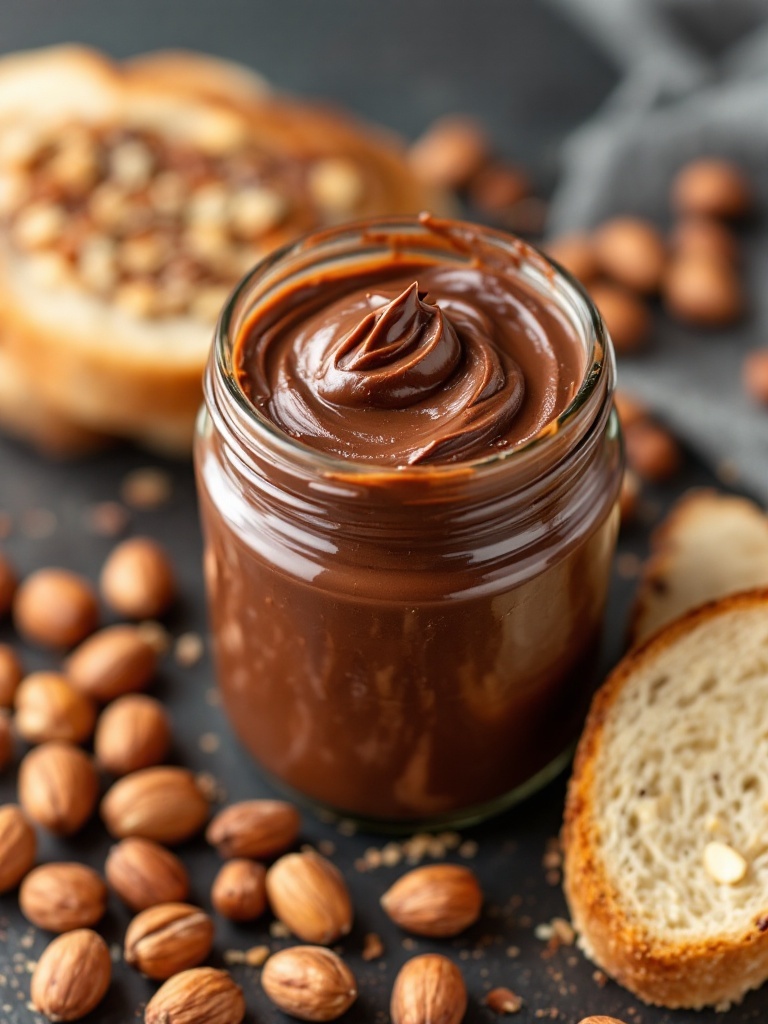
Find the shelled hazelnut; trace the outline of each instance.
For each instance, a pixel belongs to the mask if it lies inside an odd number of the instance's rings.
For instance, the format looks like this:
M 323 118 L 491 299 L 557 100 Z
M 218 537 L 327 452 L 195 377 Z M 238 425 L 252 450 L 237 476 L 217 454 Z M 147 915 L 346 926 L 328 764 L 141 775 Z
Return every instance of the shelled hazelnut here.
M 105 563 L 100 578 L 100 587 L 103 598 L 115 612 L 130 619 L 152 619 L 163 615 L 171 605 L 176 593 L 176 584 L 173 569 L 165 550 L 154 540 L 144 537 L 135 537 L 122 542 L 112 552 Z
M 126 694 L 145 689 L 153 678 L 157 665 L 157 652 L 140 629 L 133 625 L 122 624 L 107 627 L 93 634 L 72 652 L 65 663 L 65 668 L 68 678 L 78 691 L 99 702 L 106 703 Z
M 753 209 L 754 201 L 752 186 L 742 169 L 732 161 L 710 157 L 704 157 L 686 164 L 678 173 L 673 182 L 671 191 L 673 208 L 681 214 L 730 219 L 745 217 Z
M 8 645 L 0 643 L 0 708 L 9 709 L 13 707 L 16 691 L 23 676 L 23 670 L 20 659 L 14 650 Z
M 128 694 L 117 699 L 105 708 L 98 720 L 94 741 L 94 751 L 97 763 L 103 769 L 115 775 L 124 776 L 141 769 L 161 764 L 167 756 L 171 741 L 171 730 L 168 716 L 162 704 L 153 698 L 143 694 Z
M 93 703 L 69 683 L 65 677 L 53 672 L 35 672 L 25 678 L 16 691 L 14 724 L 19 735 L 30 744 L 38 744 L 54 740 L 66 741 L 77 744 L 87 741 L 92 734 L 96 720 L 96 709 Z
M 606 282 L 595 282 L 589 286 L 590 295 L 604 321 L 616 351 L 620 355 L 636 353 L 645 346 L 651 333 L 652 321 L 648 307 L 639 297 L 623 287 Z
M 74 834 L 84 826 L 93 813 L 98 795 L 98 778 L 91 759 L 86 753 L 69 743 L 53 741 L 34 748 L 24 757 L 19 768 L 18 791 L 20 804 L 29 818 L 56 834 L 67 836 Z
M 111 848 L 105 863 L 105 874 L 109 885 L 128 907 L 138 912 L 158 904 L 183 902 L 189 894 L 189 876 L 181 860 L 174 854 L 154 841 L 136 837 L 128 837 Z
M 93 631 L 98 624 L 99 612 L 95 593 L 90 583 L 81 576 L 63 569 L 51 568 L 39 570 L 25 579 L 17 589 L 13 603 L 13 614 L 15 627 L 25 639 L 40 646 L 63 649 L 71 648 Z
M 635 217 L 625 216 L 614 218 L 604 223 L 594 232 L 593 241 L 596 258 L 603 272 L 612 279 L 630 289 L 643 294 L 652 294 L 660 288 L 666 261 L 666 248 L 662 235 L 651 222 Z

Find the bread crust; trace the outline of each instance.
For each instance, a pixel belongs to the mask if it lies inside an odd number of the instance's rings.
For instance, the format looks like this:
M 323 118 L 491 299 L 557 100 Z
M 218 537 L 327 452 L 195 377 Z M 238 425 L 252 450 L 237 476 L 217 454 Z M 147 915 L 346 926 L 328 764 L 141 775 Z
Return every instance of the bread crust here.
M 562 836 L 564 859 L 564 887 L 574 926 L 586 955 L 618 982 L 649 1004 L 677 1008 L 700 1009 L 707 1006 L 722 1008 L 741 1001 L 745 994 L 768 979 L 768 903 L 754 911 L 754 926 L 742 934 L 686 942 L 663 940 L 630 918 L 601 858 L 599 828 L 595 806 L 596 767 L 605 725 L 617 697 L 639 668 L 693 629 L 725 613 L 762 606 L 768 616 L 768 589 L 759 589 L 710 602 L 669 625 L 627 654 L 595 696 L 578 747 L 568 790 Z
M 132 123 L 191 139 L 204 130 L 231 132 L 281 154 L 344 156 L 372 167 L 371 208 L 360 213 L 412 213 L 431 205 L 444 206 L 440 199 L 422 188 L 409 172 L 401 147 L 392 137 L 337 113 L 271 94 L 259 76 L 232 63 L 185 52 L 161 52 L 120 64 L 84 47 L 64 46 L 8 56 L 0 60 L 0 124 L 28 116 L 57 125 L 73 118 L 98 125 Z M 202 398 L 201 380 L 212 337 L 212 327 L 187 315 L 159 320 L 130 316 L 105 299 L 68 283 L 44 288 L 33 281 L 25 257 L 8 245 L 0 245 L 0 347 L 53 416 L 91 432 L 129 437 L 167 452 L 189 453 L 197 414 Z M 1 419 L 26 431 L 26 404 L 9 402 Z M 269 250 L 307 230 L 300 220 L 298 227 L 289 223 L 269 236 Z
M 684 538 L 690 515 L 700 514 L 703 503 L 711 504 L 713 515 L 718 515 L 720 502 L 726 501 L 731 505 L 736 504 L 743 509 L 745 516 L 765 516 L 763 510 L 746 498 L 720 492 L 712 488 L 693 488 L 685 493 L 676 503 L 664 519 L 654 530 L 651 536 L 651 553 L 644 566 L 630 614 L 626 645 L 632 646 L 646 640 L 657 628 L 649 627 L 648 620 L 652 621 L 656 618 L 654 605 L 658 603 L 658 595 L 667 592 L 670 580 L 675 577 L 680 539 Z M 745 588 L 745 582 L 729 587 L 727 593 L 734 593 Z M 751 588 L 762 584 L 763 580 L 754 577 L 747 585 Z M 716 550 L 712 556 L 727 559 L 728 551 Z M 704 595 L 694 604 L 699 604 L 716 598 Z M 719 596 L 725 596 L 725 588 Z

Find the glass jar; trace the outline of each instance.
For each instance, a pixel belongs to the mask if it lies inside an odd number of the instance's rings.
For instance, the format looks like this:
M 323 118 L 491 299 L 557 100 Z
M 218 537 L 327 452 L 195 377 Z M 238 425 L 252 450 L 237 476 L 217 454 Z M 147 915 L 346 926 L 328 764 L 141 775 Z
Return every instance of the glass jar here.
M 196 442 L 196 468 L 206 546 L 205 567 L 218 677 L 227 712 L 238 736 L 275 781 L 311 802 L 373 825 L 462 825 L 503 809 L 558 773 L 566 763 L 593 689 L 606 594 L 618 526 L 617 500 L 623 467 L 618 423 L 611 403 L 615 370 L 611 347 L 598 314 L 579 284 L 533 249 L 509 235 L 481 230 L 483 245 L 561 312 L 584 347 L 586 372 L 574 399 L 558 419 L 526 443 L 470 462 L 398 468 L 353 463 L 320 453 L 287 436 L 249 404 L 233 372 L 233 346 L 249 319 L 276 289 L 311 279 L 318 271 L 397 252 L 459 265 L 472 258 L 415 221 L 389 221 L 324 232 L 274 254 L 258 265 L 239 286 L 222 314 L 205 379 L 205 399 Z

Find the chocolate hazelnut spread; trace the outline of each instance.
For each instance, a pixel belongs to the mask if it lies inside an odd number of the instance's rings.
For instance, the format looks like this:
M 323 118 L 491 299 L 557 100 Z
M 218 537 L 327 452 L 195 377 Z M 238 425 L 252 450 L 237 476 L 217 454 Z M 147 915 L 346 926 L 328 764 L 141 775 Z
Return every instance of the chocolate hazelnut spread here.
M 280 295 L 278 311 L 261 312 L 245 333 L 235 357 L 240 384 L 255 406 L 291 437 L 340 458 L 399 466 L 476 459 L 487 455 L 493 447 L 507 447 L 529 439 L 564 410 L 582 383 L 585 358 L 583 348 L 556 307 L 513 278 L 480 265 L 447 266 L 401 261 L 395 254 L 369 270 L 318 277 L 292 295 Z
M 509 804 L 561 768 L 588 704 L 617 524 L 616 501 L 623 466 L 612 404 L 613 365 L 599 319 L 582 294 L 539 255 L 510 237 L 463 226 L 453 240 L 429 223 L 411 221 L 326 232 L 256 269 L 225 312 L 206 379 L 206 409 L 195 451 L 206 543 L 206 573 L 219 679 L 227 709 L 239 737 L 276 779 L 317 802 L 368 820 L 435 823 L 471 820 Z

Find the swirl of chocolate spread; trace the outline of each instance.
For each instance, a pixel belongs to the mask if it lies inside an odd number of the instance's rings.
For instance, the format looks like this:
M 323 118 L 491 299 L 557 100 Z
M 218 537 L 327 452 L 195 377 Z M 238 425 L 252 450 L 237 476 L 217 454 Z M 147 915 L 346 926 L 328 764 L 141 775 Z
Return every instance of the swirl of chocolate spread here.
M 257 409 L 289 436 L 329 455 L 360 462 L 399 466 L 448 463 L 476 459 L 530 439 L 564 410 L 578 389 L 584 373 L 584 352 L 570 326 L 554 305 L 519 278 L 480 263 L 422 263 L 393 255 L 376 266 L 367 265 L 317 276 L 254 317 L 241 336 L 234 360 L 239 383 Z

